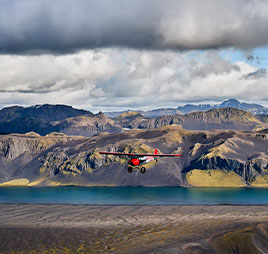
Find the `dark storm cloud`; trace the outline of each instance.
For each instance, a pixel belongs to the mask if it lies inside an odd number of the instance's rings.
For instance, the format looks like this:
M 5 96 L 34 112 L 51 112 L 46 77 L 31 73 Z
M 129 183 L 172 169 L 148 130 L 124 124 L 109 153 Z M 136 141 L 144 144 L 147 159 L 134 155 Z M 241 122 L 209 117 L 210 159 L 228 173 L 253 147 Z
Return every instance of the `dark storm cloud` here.
M 48 91 L 44 91 L 32 90 L 28 91 L 30 90 L 0 90 L 0 93 L 38 93 L 36 94 L 48 93 Z
M 247 49 L 268 45 L 268 2 L 263 0 L 187 0 L 183 1 L 173 0 L 61 0 L 54 1 L 44 0 L 0 0 L 0 53 L 38 54 L 43 53 L 67 53 L 82 49 L 91 49 L 103 47 L 123 47 L 140 49 L 177 49 L 181 50 L 232 47 L 243 49 Z
M 248 80 L 251 79 L 256 79 L 263 78 L 267 77 L 268 74 L 266 69 L 262 68 L 260 69 L 257 70 L 257 71 L 249 73 L 243 76 L 243 78 Z
M 249 56 L 246 56 L 247 61 L 250 63 L 254 63 L 255 62 L 257 64 L 261 64 L 262 59 L 260 57 L 252 55 L 247 55 Z

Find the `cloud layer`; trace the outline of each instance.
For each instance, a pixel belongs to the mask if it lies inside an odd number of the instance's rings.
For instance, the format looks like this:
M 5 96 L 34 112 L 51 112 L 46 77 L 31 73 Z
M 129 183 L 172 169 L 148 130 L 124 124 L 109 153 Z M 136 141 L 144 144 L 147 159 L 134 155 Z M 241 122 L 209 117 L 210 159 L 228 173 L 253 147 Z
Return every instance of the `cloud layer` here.
M 262 0 L 134 0 L 59 0 L 55 1 L 41 0 L 0 0 L 0 99 L 2 106 L 14 104 L 28 105 L 47 103 L 62 103 L 95 111 L 102 110 L 106 111 L 118 109 L 137 108 L 150 109 L 160 107 L 175 107 L 184 102 L 219 101 L 228 98 L 236 98 L 253 102 L 262 102 L 268 106 L 266 93 L 268 80 L 267 64 L 261 65 L 262 57 L 268 56 L 268 50 L 264 48 L 260 58 L 253 56 L 251 49 L 268 45 L 268 0 Z M 233 57 L 240 49 L 245 56 L 237 58 Z M 221 48 L 231 48 L 224 50 L 226 54 L 222 54 Z M 228 54 L 232 59 L 228 59 Z
M 0 60 L 0 100 L 3 106 L 15 104 L 28 105 L 49 103 L 54 104 L 66 104 L 96 112 L 100 110 L 104 111 L 119 110 L 131 108 L 144 109 L 150 109 L 162 107 L 176 107 L 183 103 L 187 103 L 207 101 L 221 101 L 228 98 L 236 98 L 252 102 L 261 102 L 268 105 L 266 92 L 268 80 L 267 69 L 260 69 L 242 61 L 231 63 L 228 59 L 222 58 L 218 51 L 198 52 L 146 51 L 122 49 L 83 50 L 78 53 L 56 56 L 52 55 L 30 56 L 1 55 Z
M 59 0 L 55 1 L 39 0 L 0 0 L 0 54 L 30 54 L 51 53 L 55 54 L 66 53 L 87 49 L 118 47 L 124 47 L 138 49 L 164 50 L 169 49 L 187 50 L 192 49 L 211 49 L 227 47 L 233 47 L 241 49 L 250 49 L 262 46 L 268 45 L 268 2 L 264 0 L 189 0 L 185 1 L 171 0 L 87 0 Z

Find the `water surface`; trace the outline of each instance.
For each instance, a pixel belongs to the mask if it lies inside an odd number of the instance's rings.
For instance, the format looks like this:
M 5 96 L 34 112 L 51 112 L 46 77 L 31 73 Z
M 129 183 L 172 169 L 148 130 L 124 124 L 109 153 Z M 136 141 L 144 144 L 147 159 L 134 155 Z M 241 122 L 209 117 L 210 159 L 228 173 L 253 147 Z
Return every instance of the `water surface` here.
M 39 204 L 43 203 L 52 204 L 79 204 L 102 205 L 221 205 L 225 204 L 234 205 L 268 205 L 268 189 L 240 188 L 191 188 L 169 187 L 157 187 L 152 188 L 138 187 L 79 187 L 69 186 L 67 187 L 44 187 L 40 188 L 26 187 L 0 187 L 0 203 L 26 203 Z

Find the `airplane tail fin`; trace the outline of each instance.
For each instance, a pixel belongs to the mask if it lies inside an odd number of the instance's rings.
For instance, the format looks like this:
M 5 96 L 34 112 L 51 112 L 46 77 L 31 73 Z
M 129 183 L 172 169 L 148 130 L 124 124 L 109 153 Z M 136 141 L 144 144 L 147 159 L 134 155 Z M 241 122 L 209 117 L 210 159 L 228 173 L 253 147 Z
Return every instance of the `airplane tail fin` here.
M 155 156 L 156 155 L 158 154 L 158 150 L 156 148 L 154 151 Z

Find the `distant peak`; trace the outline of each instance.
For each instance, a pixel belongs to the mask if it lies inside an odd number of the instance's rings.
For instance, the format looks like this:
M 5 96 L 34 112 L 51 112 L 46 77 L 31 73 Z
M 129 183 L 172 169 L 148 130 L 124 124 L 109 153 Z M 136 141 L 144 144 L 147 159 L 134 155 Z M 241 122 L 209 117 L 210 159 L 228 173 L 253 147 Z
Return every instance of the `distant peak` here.
M 119 115 L 118 118 L 126 118 L 133 117 L 142 116 L 142 114 L 138 112 L 132 111 L 129 111 L 125 112 Z
M 224 102 L 236 102 L 240 103 L 237 99 L 233 98 L 227 100 Z
M 33 108 L 38 109 L 42 107 L 43 105 L 38 104 L 38 105 L 31 106 L 30 108 Z
M 95 115 L 98 116 L 104 116 L 104 113 L 101 111 L 100 111 Z
M 229 99 L 222 102 L 221 104 L 235 104 L 236 105 L 241 103 L 236 99 L 232 98 L 233 99 Z

